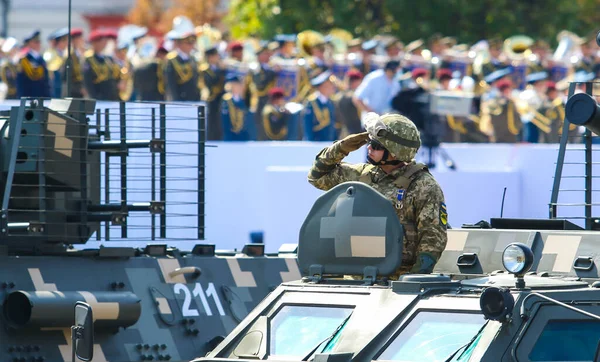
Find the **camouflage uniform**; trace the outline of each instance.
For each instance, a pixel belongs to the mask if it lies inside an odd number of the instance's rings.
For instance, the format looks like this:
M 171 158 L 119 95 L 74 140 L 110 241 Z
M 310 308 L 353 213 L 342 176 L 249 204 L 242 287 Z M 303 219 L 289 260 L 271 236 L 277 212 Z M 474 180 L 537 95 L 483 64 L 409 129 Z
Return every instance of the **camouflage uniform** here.
M 430 272 L 447 244 L 447 212 L 443 193 L 440 186 L 424 165 L 415 163 L 413 159 L 420 145 L 419 133 L 413 123 L 405 117 L 398 115 L 385 115 L 380 118 L 374 114 L 389 131 L 385 137 L 376 136 L 381 129 L 374 129 L 367 126 L 368 132 L 349 136 L 324 149 L 318 154 L 314 163 L 309 172 L 308 179 L 311 184 L 322 190 L 328 190 L 341 183 L 351 181 L 358 181 L 368 184 L 384 195 L 394 204 L 399 219 L 404 228 L 405 233 L 402 266 L 397 272 L 396 276 L 408 272 Z M 394 158 L 407 163 L 388 173 L 384 172 L 379 166 L 365 163 L 357 164 L 342 163 L 343 158 L 366 143 L 370 137 L 381 143 Z M 427 257 L 433 259 L 428 261 L 422 258 Z M 400 146 L 397 142 L 406 144 Z

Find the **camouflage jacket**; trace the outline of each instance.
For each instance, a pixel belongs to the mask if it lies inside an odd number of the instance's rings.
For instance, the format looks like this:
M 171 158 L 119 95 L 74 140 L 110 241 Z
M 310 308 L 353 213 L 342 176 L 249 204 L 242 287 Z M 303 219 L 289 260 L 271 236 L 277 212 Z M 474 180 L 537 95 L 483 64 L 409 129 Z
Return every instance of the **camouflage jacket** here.
M 380 167 L 365 163 L 357 164 L 350 164 L 340 162 L 347 154 L 342 151 L 339 141 L 323 149 L 317 156 L 315 161 L 309 172 L 308 181 L 316 187 L 322 190 L 328 190 L 343 182 L 358 181 L 368 184 L 388 198 L 394 205 L 399 219 L 404 228 L 405 235 L 402 262 L 402 268 L 397 272 L 402 273 L 409 271 L 415 263 L 417 255 L 421 253 L 429 253 L 438 261 L 447 243 L 447 212 L 443 193 L 440 186 L 430 173 L 420 168 L 413 162 L 386 174 Z M 399 187 L 408 175 L 411 183 Z

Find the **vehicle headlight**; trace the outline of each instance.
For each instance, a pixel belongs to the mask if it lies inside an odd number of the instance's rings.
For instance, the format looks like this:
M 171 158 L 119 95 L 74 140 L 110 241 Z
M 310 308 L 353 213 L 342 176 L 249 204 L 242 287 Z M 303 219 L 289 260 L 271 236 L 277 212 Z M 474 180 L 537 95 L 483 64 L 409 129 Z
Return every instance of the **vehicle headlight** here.
M 522 275 L 526 273 L 532 266 L 534 257 L 531 249 L 527 245 L 520 243 L 512 243 L 507 246 L 504 250 L 502 256 L 502 260 L 504 268 L 510 273 L 518 275 Z

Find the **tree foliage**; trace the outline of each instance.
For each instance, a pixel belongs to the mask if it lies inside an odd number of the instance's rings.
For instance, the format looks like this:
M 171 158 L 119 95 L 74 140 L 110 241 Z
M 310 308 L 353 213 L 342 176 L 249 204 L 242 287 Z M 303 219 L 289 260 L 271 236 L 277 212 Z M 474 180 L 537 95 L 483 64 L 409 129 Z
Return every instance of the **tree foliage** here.
M 171 0 L 169 7 L 165 9 L 165 0 L 136 0 L 135 4 L 128 15 L 128 19 L 131 23 L 148 27 L 162 33 L 165 33 L 172 29 L 172 22 L 175 17 L 181 15 L 188 17 L 195 25 L 202 25 L 206 23 L 216 25 L 220 23 L 226 12 L 219 9 L 220 0 Z
M 427 0 L 426 4 L 412 0 L 233 0 L 227 20 L 234 30 L 234 36 L 241 37 L 255 32 L 264 37 L 271 37 L 279 33 L 296 33 L 306 29 L 313 29 L 324 33 L 333 28 L 341 28 L 349 31 L 357 36 L 370 37 L 379 34 L 394 34 L 405 42 L 420 38 L 424 39 L 436 32 L 455 37 L 461 42 L 473 43 L 481 39 L 497 36 L 504 38 L 518 34 L 524 34 L 536 38 L 542 38 L 556 45 L 556 35 L 562 30 L 569 30 L 583 37 L 600 28 L 600 0 Z

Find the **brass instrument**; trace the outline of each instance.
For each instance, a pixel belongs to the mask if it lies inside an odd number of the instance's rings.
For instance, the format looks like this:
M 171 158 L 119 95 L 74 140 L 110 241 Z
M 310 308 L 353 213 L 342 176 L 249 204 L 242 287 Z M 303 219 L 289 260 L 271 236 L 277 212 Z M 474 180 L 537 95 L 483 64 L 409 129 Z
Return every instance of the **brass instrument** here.
M 46 63 L 48 71 L 51 72 L 59 71 L 62 67 L 64 60 L 63 56 L 55 49 L 50 49 L 45 52 L 44 53 L 43 58 Z
M 542 131 L 548 134 L 551 132 L 551 127 L 552 121 L 546 116 L 539 112 L 539 110 L 542 106 L 542 100 L 536 93 L 535 89 L 528 88 L 512 98 L 518 112 L 523 120 L 528 120 L 536 126 Z
M 209 24 L 203 24 L 205 25 L 195 27 L 195 32 L 197 39 L 197 44 L 198 53 L 196 59 L 201 60 L 205 51 L 210 48 L 217 45 L 222 39 L 222 35 L 220 31 L 213 27 Z
M 126 62 L 120 69 L 120 81 L 122 85 L 122 88 L 120 88 L 119 93 L 120 99 L 124 101 L 129 101 L 133 92 L 134 84 L 133 75 L 129 66 Z
M 505 40 L 503 46 L 503 51 L 508 58 L 512 62 L 516 62 L 521 63 L 528 60 L 532 53 L 531 47 L 534 43 L 533 39 L 527 36 L 523 35 L 515 35 Z
M 306 57 L 312 55 L 312 48 L 318 45 L 325 43 L 325 39 L 322 34 L 313 30 L 307 30 L 300 32 L 297 36 L 296 46 L 297 46 L 299 52 L 298 57 Z
M 353 38 L 353 35 L 349 32 L 343 29 L 335 28 L 330 31 L 327 36 L 331 39 L 330 41 L 333 46 L 334 53 L 339 54 L 345 54 L 348 48 L 347 45 Z
M 583 43 L 583 39 L 578 36 L 574 33 L 570 32 L 566 30 L 562 30 L 557 36 L 558 45 L 551 59 L 555 63 L 559 63 L 564 65 L 568 65 L 574 63 L 581 59 L 581 44 Z

